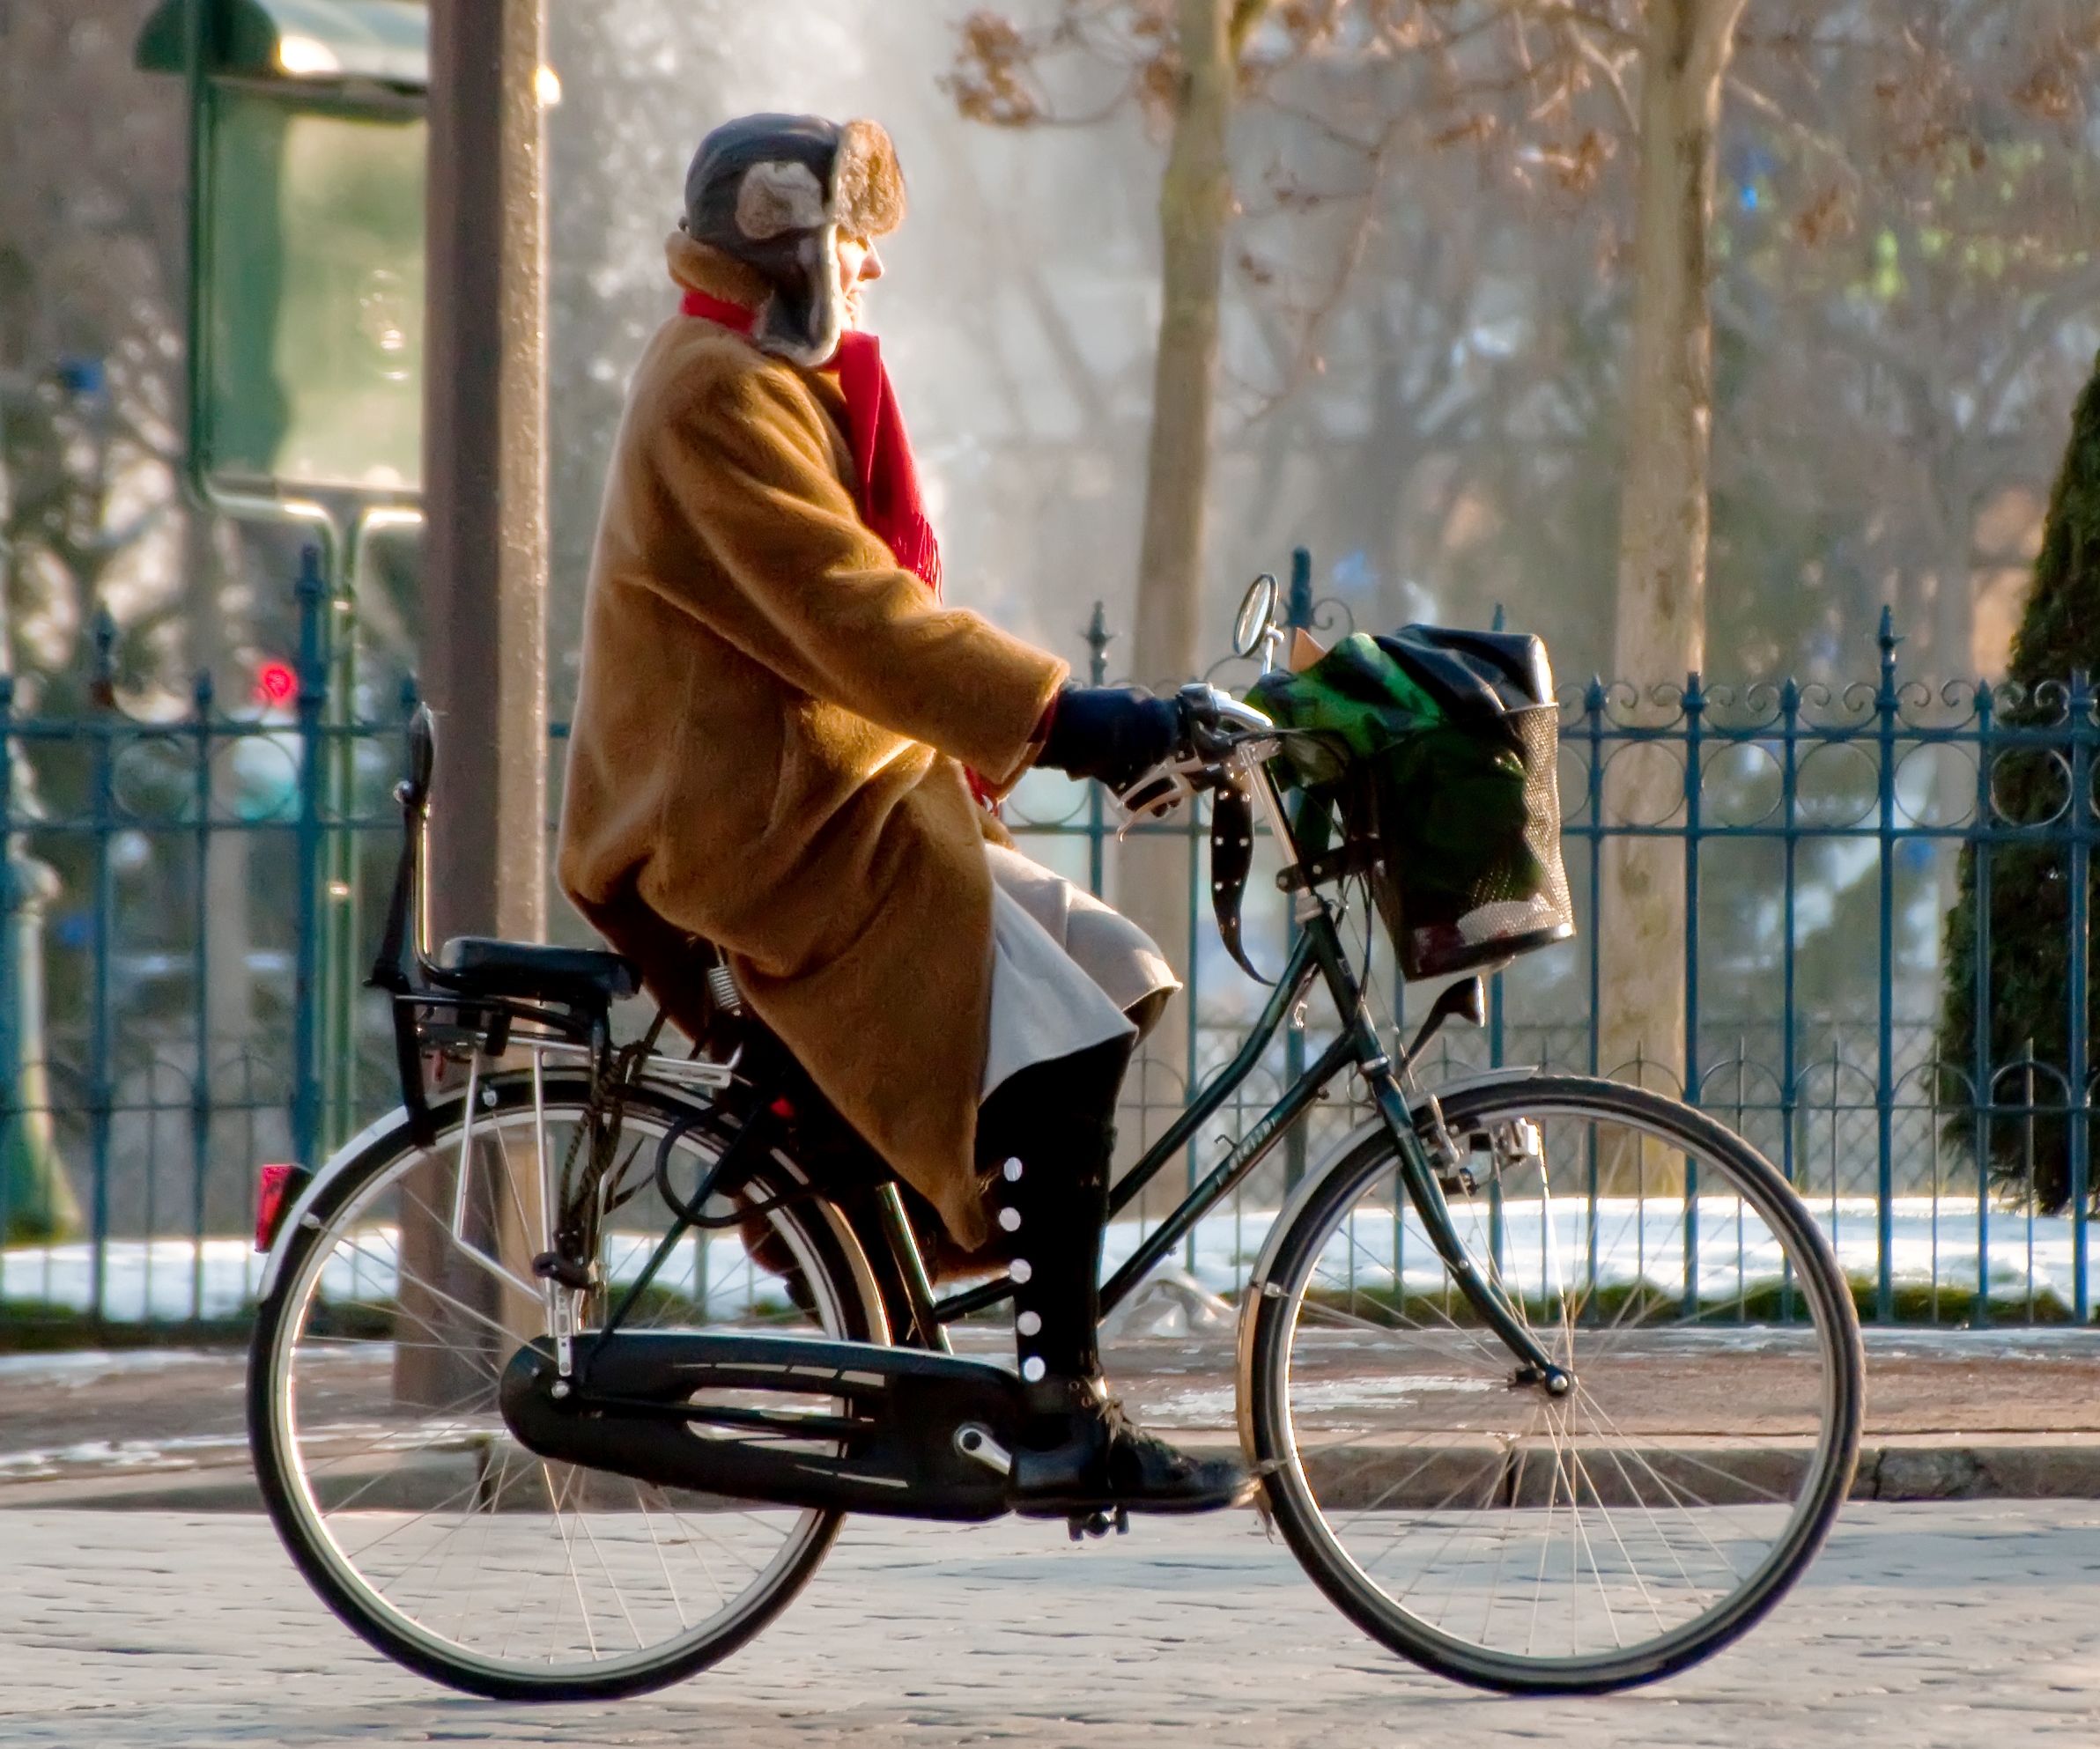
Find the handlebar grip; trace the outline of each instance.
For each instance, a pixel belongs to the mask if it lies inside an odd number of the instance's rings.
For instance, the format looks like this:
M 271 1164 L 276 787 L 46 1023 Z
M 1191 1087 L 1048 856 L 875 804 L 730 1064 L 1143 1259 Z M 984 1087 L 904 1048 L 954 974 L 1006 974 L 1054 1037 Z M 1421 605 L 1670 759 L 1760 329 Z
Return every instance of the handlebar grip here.
M 1215 749 L 1203 744 L 1203 735 L 1236 732 L 1258 734 L 1274 727 L 1271 720 L 1260 711 L 1206 683 L 1191 683 L 1181 687 L 1175 697 L 1181 720 L 1180 756 L 1216 757 Z

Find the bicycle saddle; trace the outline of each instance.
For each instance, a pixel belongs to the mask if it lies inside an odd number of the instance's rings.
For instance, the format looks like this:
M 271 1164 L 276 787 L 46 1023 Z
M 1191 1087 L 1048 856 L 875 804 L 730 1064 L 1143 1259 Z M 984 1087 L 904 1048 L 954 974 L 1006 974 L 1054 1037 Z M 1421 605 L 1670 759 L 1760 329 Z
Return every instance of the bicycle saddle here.
M 633 995 L 640 988 L 640 971 L 632 962 L 613 952 L 462 936 L 446 941 L 436 959 L 436 968 L 447 985 L 466 995 L 548 1000 L 583 1007 L 603 1007 L 614 1000 Z

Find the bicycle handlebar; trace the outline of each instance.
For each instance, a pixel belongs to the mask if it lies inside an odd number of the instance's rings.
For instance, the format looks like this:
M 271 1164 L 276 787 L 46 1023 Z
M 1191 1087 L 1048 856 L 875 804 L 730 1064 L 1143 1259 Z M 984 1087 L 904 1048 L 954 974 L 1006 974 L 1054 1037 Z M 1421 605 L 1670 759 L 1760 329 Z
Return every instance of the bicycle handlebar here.
M 1192 683 L 1182 687 L 1175 697 L 1184 727 L 1177 756 L 1200 758 L 1206 764 L 1215 764 L 1241 738 L 1274 733 L 1274 723 L 1264 712 L 1205 683 Z
M 1192 683 L 1181 688 L 1173 699 L 1181 722 L 1175 747 L 1165 761 L 1142 774 L 1117 797 L 1132 821 L 1162 818 L 1187 798 L 1216 785 L 1220 769 L 1244 742 L 1276 734 L 1274 723 L 1263 712 L 1204 683 Z

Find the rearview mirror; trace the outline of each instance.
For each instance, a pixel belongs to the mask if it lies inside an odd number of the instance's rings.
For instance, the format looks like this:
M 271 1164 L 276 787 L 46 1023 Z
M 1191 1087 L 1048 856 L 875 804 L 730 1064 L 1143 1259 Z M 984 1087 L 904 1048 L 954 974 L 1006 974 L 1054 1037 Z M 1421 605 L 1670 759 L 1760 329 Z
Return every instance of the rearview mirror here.
M 1249 658 L 1262 649 L 1274 626 L 1278 592 L 1276 579 L 1270 573 L 1262 573 L 1253 581 L 1243 597 L 1233 627 L 1232 649 L 1235 657 Z

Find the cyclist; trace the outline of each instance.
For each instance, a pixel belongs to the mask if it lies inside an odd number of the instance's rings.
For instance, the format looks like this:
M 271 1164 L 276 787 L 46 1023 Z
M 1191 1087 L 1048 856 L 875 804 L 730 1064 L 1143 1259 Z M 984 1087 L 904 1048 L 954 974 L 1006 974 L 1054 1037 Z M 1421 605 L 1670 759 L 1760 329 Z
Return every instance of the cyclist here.
M 1107 1393 L 1097 1345 L 1098 1278 L 1119 1088 L 1135 1042 L 1176 985 L 1156 946 L 1128 921 L 1013 850 L 990 808 L 1034 764 L 1123 786 L 1172 750 L 1176 707 L 1137 690 L 1075 687 L 1064 663 L 942 601 L 938 548 L 923 513 L 910 447 L 874 336 L 861 329 L 861 292 L 884 271 L 876 244 L 904 218 L 905 185 L 890 137 L 873 122 L 755 114 L 709 133 L 692 160 L 667 259 L 683 300 L 639 362 L 609 473 L 587 601 L 583 661 L 563 813 L 559 874 L 569 896 L 689 1031 L 706 1026 L 704 956 L 719 947 L 750 1006 L 786 1044 L 838 1112 L 937 1211 L 957 1243 L 1009 1260 L 1018 1356 L 1032 1420 L 1015 1461 L 1014 1497 L 1021 1511 L 1196 1510 L 1233 1502 L 1249 1486 L 1239 1464 L 1195 1459 L 1131 1424 Z

